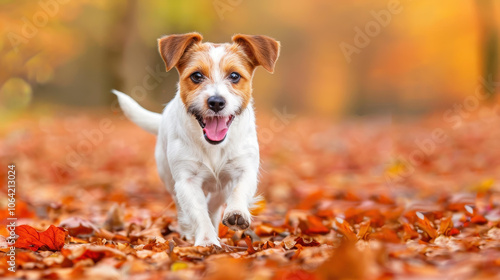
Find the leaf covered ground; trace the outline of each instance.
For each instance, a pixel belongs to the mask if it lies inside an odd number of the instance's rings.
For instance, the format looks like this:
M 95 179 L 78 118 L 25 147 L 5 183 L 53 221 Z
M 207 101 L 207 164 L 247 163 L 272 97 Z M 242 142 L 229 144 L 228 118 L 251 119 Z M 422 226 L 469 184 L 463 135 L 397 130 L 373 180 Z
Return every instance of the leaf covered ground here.
M 6 177 L 8 163 L 15 163 L 17 174 L 16 207 L 17 227 L 16 273 L 8 272 L 6 239 L 7 195 L 5 184 L 0 197 L 2 227 L 0 231 L 0 275 L 41 279 L 160 279 L 392 279 L 495 279 L 500 272 L 500 125 L 499 112 L 487 115 L 474 113 L 451 120 L 437 114 L 420 119 L 403 120 L 390 117 L 364 118 L 333 122 L 307 117 L 296 117 L 290 122 L 284 122 L 277 116 L 259 116 L 262 164 L 260 192 L 266 198 L 254 212 L 255 218 L 250 231 L 234 232 L 221 225 L 219 233 L 224 248 L 198 248 L 179 237 L 174 204 L 157 176 L 153 153 L 156 139 L 120 116 L 86 112 L 78 114 L 49 114 L 25 116 L 4 126 L 1 131 L 0 153 L 2 178 Z

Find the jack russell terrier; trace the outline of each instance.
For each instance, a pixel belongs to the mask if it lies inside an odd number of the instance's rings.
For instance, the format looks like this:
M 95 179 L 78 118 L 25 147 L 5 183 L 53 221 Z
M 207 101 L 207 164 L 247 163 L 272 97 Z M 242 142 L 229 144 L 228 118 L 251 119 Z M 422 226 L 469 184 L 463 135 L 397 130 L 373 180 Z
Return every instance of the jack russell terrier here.
M 137 125 L 149 132 L 158 135 L 155 154 L 159 175 L 173 197 L 176 204 L 181 235 L 194 242 L 195 246 L 219 246 L 218 229 L 223 205 L 227 204 L 221 222 L 233 230 L 243 230 L 249 228 L 252 217 L 249 209 L 255 204 L 259 169 L 259 151 L 253 106 L 252 89 L 252 80 L 256 67 L 260 65 L 269 72 L 273 73 L 280 49 L 280 43 L 270 37 L 238 34 L 232 37 L 232 43 L 217 44 L 213 43 L 202 43 L 202 36 L 198 33 L 164 36 L 158 40 L 159 50 L 169 72 L 175 66 L 179 74 L 178 90 L 175 96 L 166 106 L 162 114 L 151 112 L 143 108 L 130 97 L 118 91 L 113 90 L 125 115 Z

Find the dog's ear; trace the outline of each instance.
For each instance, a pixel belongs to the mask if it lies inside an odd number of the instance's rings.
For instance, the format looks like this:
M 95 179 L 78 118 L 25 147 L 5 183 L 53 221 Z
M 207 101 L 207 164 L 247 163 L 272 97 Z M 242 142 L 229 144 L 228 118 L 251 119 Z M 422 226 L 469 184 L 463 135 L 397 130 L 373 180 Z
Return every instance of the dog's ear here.
M 158 38 L 158 43 L 159 51 L 165 63 L 166 67 L 166 71 L 171 70 L 178 63 L 182 56 L 185 52 L 192 44 L 196 43 L 201 42 L 202 36 L 198 33 L 187 33 L 185 34 L 177 34 L 165 36 L 159 39 Z
M 251 60 L 255 66 L 261 66 L 271 73 L 273 73 L 275 65 L 279 55 L 280 49 L 280 43 L 274 39 L 266 36 L 258 35 L 251 35 L 237 34 L 232 37 L 232 41 L 242 47 L 244 51 Z

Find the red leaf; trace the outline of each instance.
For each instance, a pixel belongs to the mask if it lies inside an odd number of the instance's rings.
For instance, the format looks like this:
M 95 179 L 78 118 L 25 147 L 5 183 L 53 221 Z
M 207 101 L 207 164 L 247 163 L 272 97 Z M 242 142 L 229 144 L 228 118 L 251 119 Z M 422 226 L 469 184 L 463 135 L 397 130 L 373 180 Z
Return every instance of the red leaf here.
M 68 233 L 62 228 L 52 225 L 46 230 L 42 232 L 39 232 L 31 226 L 25 225 L 20 226 L 16 227 L 16 234 L 20 236 L 15 242 L 14 247 L 19 248 L 28 249 L 33 251 L 42 250 L 60 251 L 64 246 L 66 237 Z
M 470 222 L 476 224 L 483 225 L 489 222 L 481 215 L 475 215 L 471 218 Z
M 310 215 L 308 216 L 307 217 L 307 221 L 302 221 L 302 219 L 299 223 L 299 226 L 303 234 L 328 234 L 330 231 L 330 229 L 323 225 L 322 220 L 319 218 L 315 216 Z

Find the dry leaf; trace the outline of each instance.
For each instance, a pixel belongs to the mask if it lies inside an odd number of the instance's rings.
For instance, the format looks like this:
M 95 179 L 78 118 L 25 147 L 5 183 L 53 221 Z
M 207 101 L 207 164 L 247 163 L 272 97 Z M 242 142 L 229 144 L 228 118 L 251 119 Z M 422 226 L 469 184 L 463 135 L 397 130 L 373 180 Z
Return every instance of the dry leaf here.
M 16 234 L 19 236 L 13 247 L 27 249 L 34 251 L 41 250 L 45 250 L 58 251 L 62 249 L 65 243 L 66 237 L 69 234 L 62 228 L 51 225 L 46 231 L 40 232 L 28 225 L 22 225 L 16 227 Z

